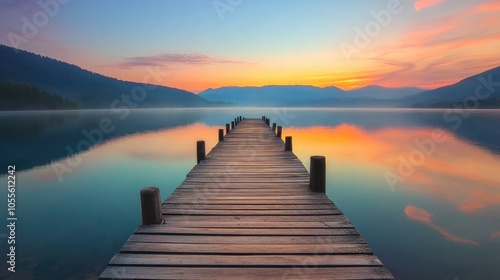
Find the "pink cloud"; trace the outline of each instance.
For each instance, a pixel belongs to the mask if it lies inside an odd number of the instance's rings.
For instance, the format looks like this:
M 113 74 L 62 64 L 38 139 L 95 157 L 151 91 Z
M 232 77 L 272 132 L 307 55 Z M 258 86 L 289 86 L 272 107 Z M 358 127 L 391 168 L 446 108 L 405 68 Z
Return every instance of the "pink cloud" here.
M 416 11 L 420 11 L 424 9 L 429 7 L 434 6 L 442 2 L 444 2 L 444 0 L 417 0 L 419 1 L 415 2 L 414 7 Z
M 368 70 L 374 72 L 378 78 L 374 78 L 371 83 L 392 87 L 414 85 L 425 88 L 434 88 L 454 83 L 462 79 L 498 66 L 500 61 L 496 51 L 500 45 L 500 34 L 495 31 L 500 29 L 500 18 L 496 15 L 500 9 L 500 2 L 487 2 L 470 4 L 469 7 L 442 13 L 437 13 L 425 20 L 413 22 L 397 40 L 375 46 L 370 51 L 363 55 L 363 59 L 372 62 L 374 66 Z M 413 68 L 397 70 L 386 64 L 386 60 L 403 64 L 413 64 Z M 427 0 L 414 2 L 419 9 L 423 9 L 425 5 L 440 2 Z
M 483 3 L 475 7 L 473 11 L 476 12 L 483 13 L 487 13 L 496 12 L 500 11 L 500 2 L 486 2 L 488 3 Z
M 435 230 L 443 236 L 444 238 L 453 242 L 472 245 L 478 246 L 480 244 L 473 240 L 466 239 L 453 234 L 447 231 L 441 227 L 433 224 L 432 219 L 433 215 L 427 211 L 423 209 L 416 207 L 412 205 L 407 205 L 404 211 L 409 218 L 419 222 L 421 222 L 427 225 L 431 228 Z
M 159 55 L 145 56 L 131 57 L 124 59 L 124 61 L 115 64 L 112 66 L 124 69 L 135 67 L 152 66 L 160 66 L 172 64 L 204 65 L 219 64 L 225 64 L 244 63 L 239 61 L 216 57 L 211 56 L 203 54 L 193 53 L 164 53 Z
M 426 210 L 418 208 L 412 205 L 408 205 L 404 210 L 405 214 L 412 219 L 421 222 L 428 224 L 431 224 L 433 215 L 426 211 Z
M 500 231 L 496 231 L 496 232 L 491 233 L 490 237 L 494 239 L 500 239 Z

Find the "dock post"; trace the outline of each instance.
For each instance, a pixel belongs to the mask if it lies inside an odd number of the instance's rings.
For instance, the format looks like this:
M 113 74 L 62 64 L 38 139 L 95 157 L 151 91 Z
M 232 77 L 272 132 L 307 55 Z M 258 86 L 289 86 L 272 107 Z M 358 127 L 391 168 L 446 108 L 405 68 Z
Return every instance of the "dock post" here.
M 160 190 L 155 187 L 149 187 L 141 190 L 140 193 L 141 204 L 142 218 L 142 225 L 162 224 L 162 214 L 161 203 Z
M 227 123 L 226 126 L 226 134 L 229 133 L 230 129 L 230 124 Z
M 277 138 L 278 136 L 281 140 L 282 134 L 282 126 L 277 126 Z
M 235 128 L 235 124 L 233 120 L 231 123 L 231 129 L 234 129 Z
M 224 131 L 223 129 L 219 129 L 218 132 L 218 138 L 219 142 L 223 141 L 224 139 Z
M 310 190 L 317 192 L 326 193 L 326 160 L 324 156 L 311 156 L 310 161 Z
M 237 118 L 234 118 L 235 125 L 238 125 L 238 121 Z
M 204 161 L 206 156 L 205 149 L 205 141 L 197 141 L 197 161 L 198 165 L 203 159 Z
M 285 151 L 293 151 L 292 146 L 292 136 L 286 136 L 285 139 Z
M 272 129 L 275 134 L 276 132 L 277 127 L 276 123 L 273 123 L 272 125 Z
M 262 119 L 265 123 L 265 118 L 267 117 L 263 116 L 262 115 Z
M 270 119 L 266 119 L 266 124 L 269 125 L 270 125 Z

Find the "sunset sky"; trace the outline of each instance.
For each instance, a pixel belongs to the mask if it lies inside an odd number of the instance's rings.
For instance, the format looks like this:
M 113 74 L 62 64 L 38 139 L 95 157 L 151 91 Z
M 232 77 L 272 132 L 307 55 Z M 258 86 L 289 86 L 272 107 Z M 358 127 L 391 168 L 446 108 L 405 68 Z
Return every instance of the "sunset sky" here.
M 147 67 L 169 73 L 162 85 L 185 89 L 197 93 L 209 88 L 225 86 L 247 86 L 307 84 L 323 87 L 332 86 L 348 89 L 374 84 L 391 87 L 410 86 L 432 88 L 456 82 L 463 78 L 500 65 L 500 2 L 496 0 L 358 0 L 354 1 L 314 0 L 190 0 L 170 1 L 108 0 L 104 1 L 58 0 L 27 1 L 0 0 L 0 43 L 44 55 L 77 65 L 88 70 L 124 80 L 142 81 L 149 74 Z M 51 4 L 45 10 L 38 2 Z

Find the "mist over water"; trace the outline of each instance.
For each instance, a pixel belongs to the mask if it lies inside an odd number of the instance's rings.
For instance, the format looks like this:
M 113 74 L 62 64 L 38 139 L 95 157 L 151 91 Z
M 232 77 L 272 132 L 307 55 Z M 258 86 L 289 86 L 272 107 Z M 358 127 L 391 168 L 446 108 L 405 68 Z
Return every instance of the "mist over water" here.
M 443 110 L 233 108 L 229 109 L 172 109 L 132 110 L 126 115 L 103 110 L 60 112 L 0 112 L 0 175 L 0 184 L 7 186 L 7 165 L 17 165 L 17 273 L 8 273 L 3 260 L 0 277 L 8 279 L 93 279 L 98 276 L 110 260 L 140 223 L 139 190 L 148 186 L 160 187 L 163 200 L 184 180 L 186 174 L 196 163 L 196 140 L 206 140 L 208 152 L 217 142 L 217 130 L 238 116 L 258 118 L 264 115 L 283 127 L 283 136 L 293 136 L 294 151 L 308 169 L 310 156 L 318 154 L 327 156 L 327 194 L 352 222 L 376 254 L 397 279 L 494 279 L 500 275 L 500 223 L 498 219 L 500 212 L 500 111 L 473 111 L 470 115 L 450 114 Z M 6 188 L 1 188 L 0 197 L 7 197 Z M 8 248 L 6 242 L 1 242 L 2 252 Z M 1 211 L 0 217 L 6 220 L 7 211 Z

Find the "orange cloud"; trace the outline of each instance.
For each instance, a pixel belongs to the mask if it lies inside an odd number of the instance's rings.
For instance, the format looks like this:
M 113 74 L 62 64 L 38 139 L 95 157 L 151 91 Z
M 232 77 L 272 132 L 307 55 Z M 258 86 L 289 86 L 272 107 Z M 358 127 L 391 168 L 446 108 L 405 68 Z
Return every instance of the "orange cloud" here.
M 490 237 L 494 239 L 496 239 L 500 238 L 500 231 L 496 231 L 496 232 L 491 233 Z
M 407 205 L 404 212 L 409 218 L 419 222 L 421 222 L 427 225 L 431 228 L 435 230 L 443 236 L 444 238 L 453 242 L 474 245 L 476 246 L 480 244 L 473 240 L 466 239 L 455 235 L 438 226 L 432 223 L 432 219 L 433 215 L 425 210 L 411 205 Z
M 404 210 L 405 214 L 412 219 L 425 223 L 430 224 L 432 223 L 432 219 L 433 215 L 423 209 L 421 209 L 411 205 L 408 205 Z
M 420 11 L 426 8 L 437 5 L 445 0 L 417 0 L 419 1 L 415 2 L 414 7 L 416 11 Z
M 354 63 L 361 65 L 363 70 L 361 74 L 375 77 L 369 83 L 393 87 L 417 85 L 424 88 L 434 88 L 454 83 L 462 79 L 498 66 L 500 62 L 500 58 L 497 51 L 500 47 L 500 34 L 495 31 L 500 29 L 500 17 L 496 16 L 500 7 L 499 2 L 489 2 L 480 4 L 473 4 L 469 7 L 454 12 L 437 14 L 424 21 L 415 21 L 407 26 L 401 34 L 391 38 L 377 40 L 360 54 Z M 402 65 L 412 65 L 412 68 L 394 67 L 395 63 Z M 436 1 L 418 1 L 417 3 L 430 3 Z

